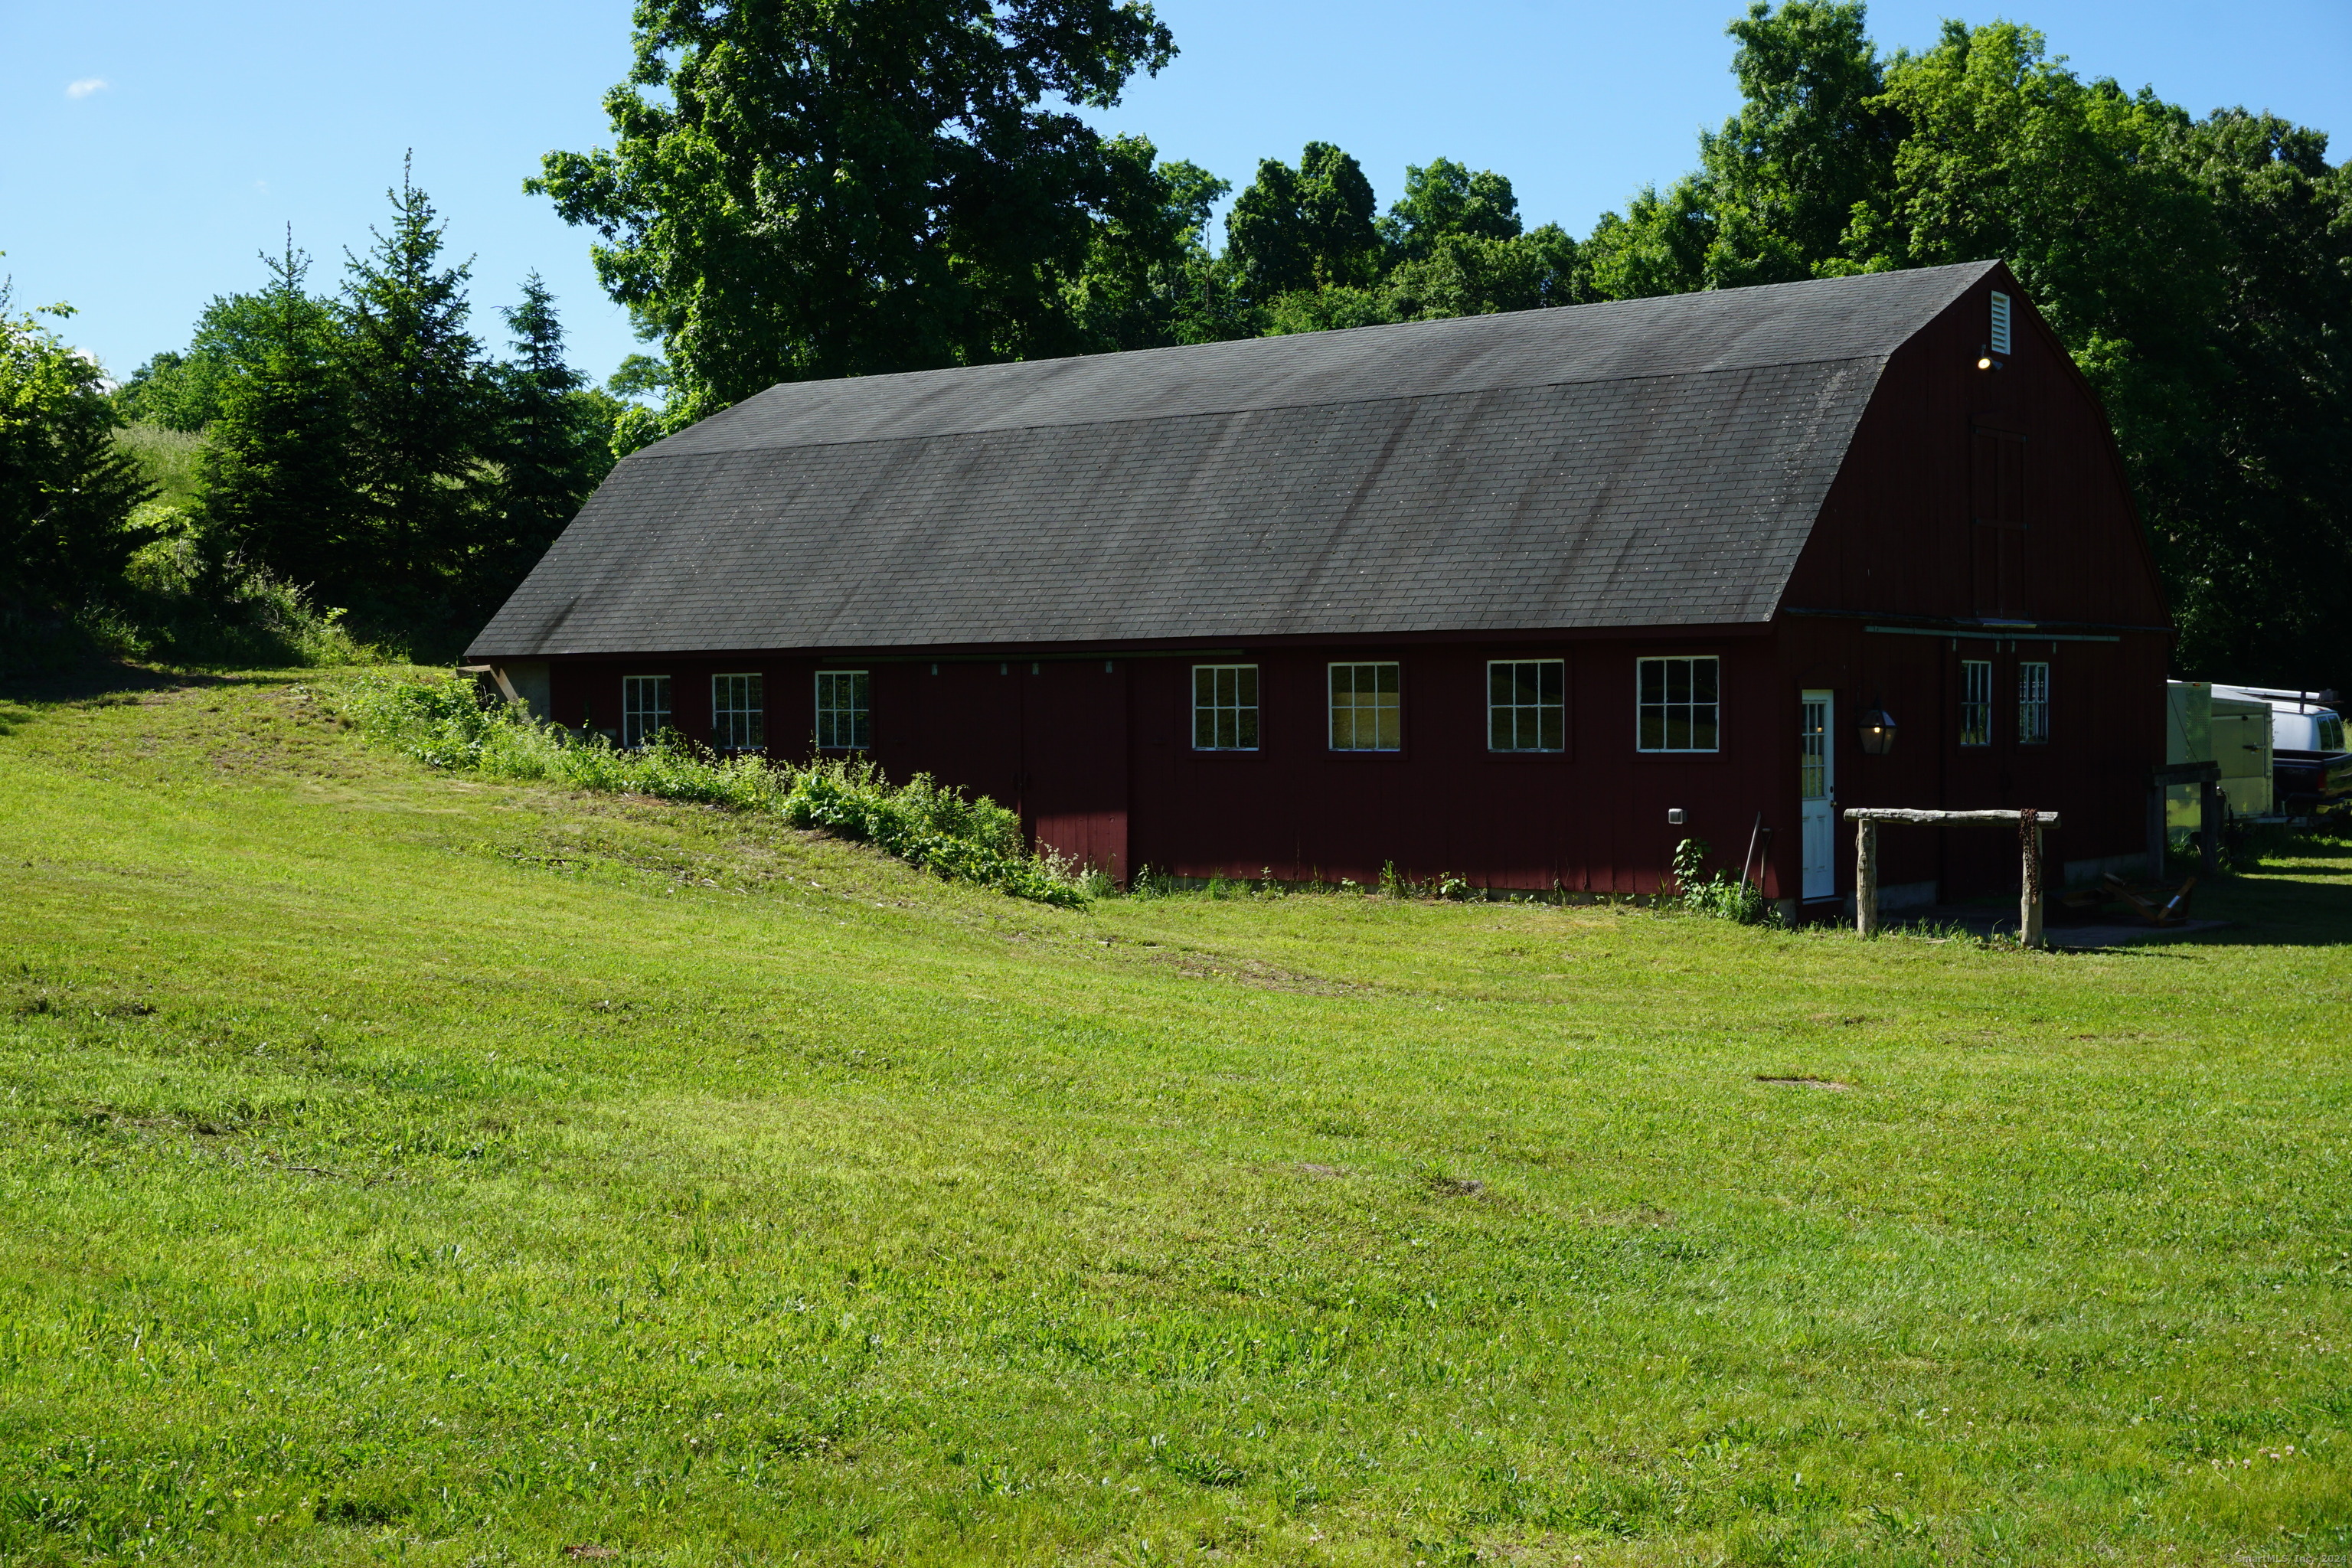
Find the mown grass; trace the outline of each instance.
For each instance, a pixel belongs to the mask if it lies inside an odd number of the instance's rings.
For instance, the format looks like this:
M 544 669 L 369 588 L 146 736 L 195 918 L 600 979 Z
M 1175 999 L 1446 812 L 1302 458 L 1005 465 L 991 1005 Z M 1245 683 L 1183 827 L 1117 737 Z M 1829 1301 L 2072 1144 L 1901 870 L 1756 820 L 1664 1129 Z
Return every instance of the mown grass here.
M 2341 1561 L 2352 1549 L 2346 953 L 2352 853 L 2323 843 L 2200 898 L 2231 930 L 2187 943 L 2081 955 L 1762 930 L 1664 913 L 1316 897 L 1108 899 L 1064 911 L 938 880 L 866 849 L 712 809 L 436 774 L 363 745 L 298 684 L 312 672 L 0 705 L 0 1560 L 536 1563 L 610 1551 L 619 1562 L 1867 1563 Z

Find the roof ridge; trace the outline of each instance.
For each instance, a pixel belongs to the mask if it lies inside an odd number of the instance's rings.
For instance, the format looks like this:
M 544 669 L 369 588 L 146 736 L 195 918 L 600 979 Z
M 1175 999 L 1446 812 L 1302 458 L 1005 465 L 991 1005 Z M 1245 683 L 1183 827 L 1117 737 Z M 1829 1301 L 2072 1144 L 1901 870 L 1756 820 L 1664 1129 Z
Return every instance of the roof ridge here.
M 1340 407 L 1475 396 L 1500 391 L 1531 391 L 1567 386 L 1612 386 L 1633 382 L 1691 379 L 1823 364 L 1881 363 L 1889 357 L 1890 350 L 1861 353 L 1826 354 L 1814 358 L 1630 375 L 1507 383 L 1483 386 L 1394 394 L 1354 398 L 1301 397 L 1294 402 L 1242 404 L 1234 406 L 1108 416 L 1099 418 L 1041 420 L 1034 424 L 988 426 L 919 434 L 884 434 L 837 439 L 803 439 L 770 447 L 722 447 L 659 452 L 660 442 L 629 454 L 622 462 L 731 457 L 751 450 L 790 451 L 984 436 L 1025 434 L 1046 429 L 1079 429 L 1103 426 L 1221 417 L 1235 414 L 1270 412 L 1306 407 Z
M 1969 271 L 1978 276 L 2003 262 L 1993 259 L 1794 279 L 1777 283 L 1744 285 L 1586 301 L 1570 305 L 1547 306 L 1322 329 L 1311 332 L 1270 334 L 1136 349 L 879 373 L 864 376 L 815 378 L 811 382 L 774 384 L 778 385 L 819 384 L 827 382 L 882 383 L 1033 366 L 1080 363 L 1113 358 L 1188 354 L 1243 343 L 1260 343 L 1286 339 L 1328 339 L 1537 316 L 1554 317 L 1580 311 L 1697 300 L 1712 300 L 1776 290 L 1850 285 L 1861 280 L 1919 278 L 1940 273 Z

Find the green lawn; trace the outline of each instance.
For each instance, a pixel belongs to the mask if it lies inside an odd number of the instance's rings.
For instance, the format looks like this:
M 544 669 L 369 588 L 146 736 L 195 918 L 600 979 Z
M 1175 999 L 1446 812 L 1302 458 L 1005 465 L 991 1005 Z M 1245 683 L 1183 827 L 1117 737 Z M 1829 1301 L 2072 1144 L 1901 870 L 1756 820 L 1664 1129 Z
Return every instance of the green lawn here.
M 2352 973 L 2352 851 L 2326 846 L 2200 897 L 2236 926 L 2204 941 L 2080 955 L 1753 930 L 1651 912 L 1317 896 L 1109 900 L 1062 912 L 932 880 L 867 851 L 706 810 L 439 776 L 364 744 L 287 674 L 0 707 L 0 1563 L 189 1558 L 289 1562 L 1589 1563 L 2339 1563 L 2352 1559 L 2352 1055 L 2339 1040 Z

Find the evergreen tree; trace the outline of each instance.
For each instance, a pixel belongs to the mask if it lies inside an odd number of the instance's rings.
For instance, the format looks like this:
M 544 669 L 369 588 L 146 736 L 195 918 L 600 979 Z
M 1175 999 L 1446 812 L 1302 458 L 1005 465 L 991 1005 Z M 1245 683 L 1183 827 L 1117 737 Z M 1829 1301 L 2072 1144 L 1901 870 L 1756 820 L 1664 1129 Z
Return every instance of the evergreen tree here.
M 345 311 L 348 321 L 347 367 L 352 392 L 349 452 L 352 470 L 376 550 L 373 564 L 413 605 L 446 604 L 445 594 L 468 575 L 484 543 L 479 531 L 480 470 L 495 427 L 494 408 L 478 341 L 467 331 L 469 264 L 441 266 L 444 226 L 404 163 L 403 187 L 388 194 L 394 218 L 365 258 L 347 254 Z
M 307 293 L 309 258 L 291 245 L 290 229 L 282 258 L 262 257 L 271 279 L 252 300 L 247 359 L 223 389 L 200 461 L 198 519 L 215 560 L 233 555 L 341 603 L 369 585 L 377 565 L 377 544 L 352 485 L 347 448 L 352 393 L 326 306 Z
M 501 311 L 512 335 L 513 359 L 493 370 L 501 416 L 496 456 L 499 471 L 495 502 L 499 519 L 493 542 L 477 561 L 473 579 L 465 584 L 467 600 L 493 605 L 516 584 L 565 526 L 614 463 L 609 439 L 620 401 L 588 386 L 588 378 L 564 362 L 562 331 L 551 293 L 535 271 L 525 281 L 520 303 Z
M 100 368 L 27 315 L 12 314 L 7 286 L 0 281 L 0 608 L 70 607 L 105 598 L 119 585 L 127 558 L 149 536 L 131 521 L 133 510 L 154 493 L 114 442 L 115 411 L 100 389 Z M 46 313 L 69 317 L 69 307 L 50 306 Z
M 153 424 L 182 432 L 201 433 L 218 416 L 232 383 L 257 368 L 269 344 L 283 331 L 278 314 L 288 302 L 265 294 L 216 295 L 201 314 L 187 351 L 158 353 L 133 373 L 115 395 L 125 422 Z M 317 336 L 321 353 L 333 356 L 341 329 L 331 301 L 306 298 L 302 304 L 309 328 Z

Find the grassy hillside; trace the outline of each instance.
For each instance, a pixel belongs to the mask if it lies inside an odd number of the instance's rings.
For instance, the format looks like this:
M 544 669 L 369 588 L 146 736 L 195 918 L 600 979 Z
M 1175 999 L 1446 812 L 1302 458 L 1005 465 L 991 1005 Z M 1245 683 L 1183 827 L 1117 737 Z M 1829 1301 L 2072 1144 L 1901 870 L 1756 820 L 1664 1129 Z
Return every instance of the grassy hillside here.
M 0 1561 L 618 1563 L 2009 1563 L 2326 1562 L 2352 1552 L 2352 1103 L 2343 1037 L 2352 854 L 2329 847 L 2236 882 L 2206 906 L 2242 923 L 2203 942 L 2073 956 L 1752 930 L 1650 912 L 1415 903 L 1349 896 L 1108 900 L 1066 912 L 936 881 L 870 852 L 704 809 L 439 776 L 370 748 L 331 718 L 314 671 L 0 704 Z

